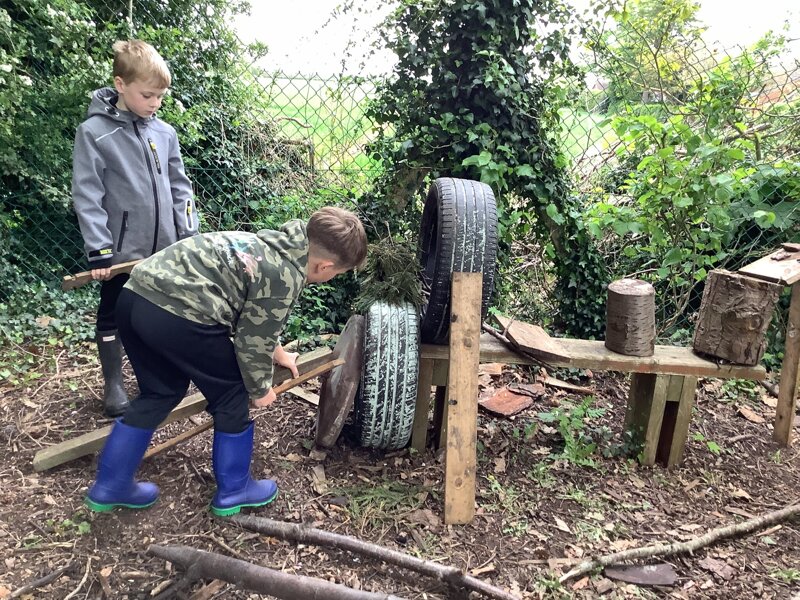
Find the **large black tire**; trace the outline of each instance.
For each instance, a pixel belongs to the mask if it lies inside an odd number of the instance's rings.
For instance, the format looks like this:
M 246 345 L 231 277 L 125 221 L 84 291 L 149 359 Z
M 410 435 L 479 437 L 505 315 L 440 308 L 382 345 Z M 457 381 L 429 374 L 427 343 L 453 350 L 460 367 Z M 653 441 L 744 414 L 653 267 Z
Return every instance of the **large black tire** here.
M 477 181 L 449 178 L 440 178 L 435 180 L 428 193 L 421 220 L 420 241 L 420 256 L 423 288 L 429 295 L 422 309 L 420 326 L 422 341 L 427 343 L 442 344 L 447 341 L 449 332 L 452 272 L 482 272 L 483 278 L 481 317 L 485 319 L 493 291 L 497 250 L 497 212 L 495 196 L 489 186 Z
M 364 325 L 363 365 L 361 382 L 355 403 L 355 423 L 361 445 L 365 447 L 393 450 L 403 448 L 408 444 L 412 430 L 416 400 L 419 356 L 418 316 L 415 307 L 410 304 L 399 306 L 379 302 L 369 306 Z

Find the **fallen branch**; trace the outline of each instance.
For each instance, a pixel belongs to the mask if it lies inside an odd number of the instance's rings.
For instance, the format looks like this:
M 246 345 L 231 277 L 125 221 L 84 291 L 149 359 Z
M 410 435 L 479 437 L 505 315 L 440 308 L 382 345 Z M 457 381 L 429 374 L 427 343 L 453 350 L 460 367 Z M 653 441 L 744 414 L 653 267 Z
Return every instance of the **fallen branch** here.
M 800 515 L 800 503 L 756 517 L 736 524 L 714 529 L 701 536 L 685 542 L 666 544 L 659 544 L 626 550 L 612 554 L 602 556 L 592 560 L 582 562 L 558 580 L 562 583 L 573 578 L 586 574 L 598 568 L 627 561 L 658 556 L 669 556 L 686 553 L 690 553 L 723 539 L 739 535 L 743 535 L 774 524 Z
M 228 519 L 246 529 L 284 540 L 290 540 L 306 544 L 329 546 L 350 551 L 433 577 L 444 582 L 452 587 L 471 590 L 499 600 L 520 600 L 516 596 L 464 573 L 457 568 L 419 559 L 404 553 L 370 543 L 351 537 L 299 524 L 283 522 L 251 515 L 237 515 Z
M 776 398 L 779 397 L 779 385 L 765 381 L 760 381 L 760 384 L 768 391 L 770 395 Z
M 274 388 L 275 395 L 283 393 L 292 388 L 331 370 L 336 367 L 344 363 L 345 359 L 336 359 L 317 367 L 303 374 L 298 377 L 285 382 Z M 148 450 L 144 456 L 145 459 L 150 457 L 175 446 L 182 442 L 203 432 L 212 427 L 214 420 L 209 420 L 168 440 Z
M 357 590 L 320 579 L 293 575 L 233 558 L 184 546 L 167 546 L 151 545 L 148 549 L 148 553 L 181 566 L 195 579 L 219 579 L 248 590 L 262 593 L 283 600 L 404 600 L 396 596 Z
M 68 564 L 36 580 L 17 589 L 8 596 L 9 600 L 12 599 L 17 598 L 38 588 L 47 585 L 55 580 L 72 567 L 75 561 L 70 561 Z

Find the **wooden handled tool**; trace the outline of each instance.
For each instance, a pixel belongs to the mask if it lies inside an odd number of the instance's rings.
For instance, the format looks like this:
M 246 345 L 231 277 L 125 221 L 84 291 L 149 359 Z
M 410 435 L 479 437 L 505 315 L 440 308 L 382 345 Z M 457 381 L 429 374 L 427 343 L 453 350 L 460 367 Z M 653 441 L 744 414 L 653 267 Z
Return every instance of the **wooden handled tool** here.
M 91 271 L 85 271 L 72 275 L 68 275 L 63 277 L 61 288 L 65 291 L 78 288 L 93 281 Z M 112 277 L 121 273 L 130 273 L 134 266 L 139 263 L 142 259 L 117 264 L 110 267 Z
M 316 377 L 346 362 L 344 359 L 338 358 L 313 369 L 303 374 L 296 378 L 286 381 L 273 389 L 276 395 L 280 394 L 298 385 Z M 209 420 L 174 437 L 150 449 L 145 453 L 144 458 L 148 458 L 174 446 L 212 427 L 214 420 Z

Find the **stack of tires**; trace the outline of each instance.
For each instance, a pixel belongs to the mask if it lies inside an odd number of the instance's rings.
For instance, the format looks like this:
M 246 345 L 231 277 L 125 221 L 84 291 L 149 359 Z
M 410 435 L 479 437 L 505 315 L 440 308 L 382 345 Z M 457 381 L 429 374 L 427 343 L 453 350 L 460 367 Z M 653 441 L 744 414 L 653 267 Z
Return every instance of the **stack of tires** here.
M 447 342 L 449 330 L 451 284 L 453 272 L 479 272 L 483 273 L 482 319 L 486 316 L 493 289 L 497 248 L 497 219 L 496 202 L 491 188 L 477 181 L 449 178 L 435 179 L 427 195 L 421 222 L 419 255 L 421 261 L 423 289 L 426 301 L 419 312 L 412 304 L 396 306 L 378 302 L 372 305 L 365 316 L 362 377 L 355 401 L 355 421 L 361 446 L 391 450 L 406 447 L 411 436 L 417 392 L 417 381 L 419 358 L 419 343 L 443 344 Z

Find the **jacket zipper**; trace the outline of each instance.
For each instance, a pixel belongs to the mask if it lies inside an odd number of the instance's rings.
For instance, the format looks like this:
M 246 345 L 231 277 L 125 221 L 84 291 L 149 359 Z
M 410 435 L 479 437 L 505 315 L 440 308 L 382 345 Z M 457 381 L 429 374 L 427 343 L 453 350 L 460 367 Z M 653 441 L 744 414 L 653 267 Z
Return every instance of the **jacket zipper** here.
M 152 139 L 148 137 L 148 144 L 152 152 L 157 171 L 160 175 L 162 173 L 160 161 L 157 152 L 156 146 Z
M 155 254 L 157 250 L 158 236 L 160 216 L 160 210 L 157 186 L 156 180 L 151 163 L 147 158 L 147 144 L 141 135 L 137 123 L 133 123 L 135 133 L 141 144 L 145 155 L 145 161 L 151 181 L 153 193 L 155 212 L 154 237 L 151 254 Z
M 121 253 L 123 244 L 124 237 L 128 227 L 128 218 L 129 212 L 124 210 L 121 225 L 119 238 L 117 246 L 117 253 Z

